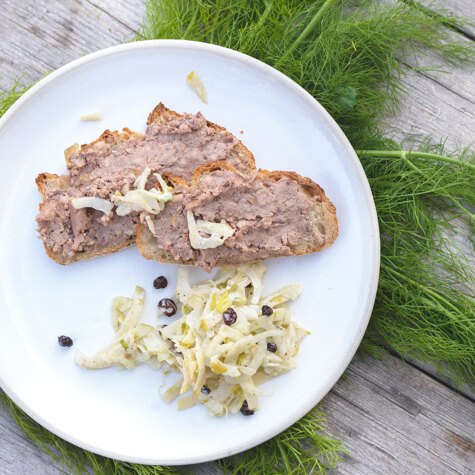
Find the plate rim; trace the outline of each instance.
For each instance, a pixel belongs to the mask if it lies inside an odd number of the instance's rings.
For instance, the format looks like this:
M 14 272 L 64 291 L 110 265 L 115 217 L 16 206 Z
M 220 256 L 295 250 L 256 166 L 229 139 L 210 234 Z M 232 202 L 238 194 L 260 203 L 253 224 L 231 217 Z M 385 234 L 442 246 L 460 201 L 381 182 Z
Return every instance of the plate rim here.
M 67 63 L 40 80 L 19 98 L 0 119 L 0 134 L 12 117 L 34 97 L 44 89 L 63 76 L 85 65 L 108 56 L 136 50 L 157 49 L 185 49 L 208 52 L 235 60 L 270 76 L 300 96 L 308 105 L 317 110 L 331 131 L 346 148 L 345 153 L 352 160 L 356 177 L 364 192 L 365 204 L 368 210 L 371 224 L 368 236 L 371 243 L 373 262 L 370 272 L 370 281 L 360 324 L 351 345 L 346 350 L 346 354 L 338 366 L 333 372 L 333 376 L 326 385 L 316 392 L 313 398 L 276 424 L 257 437 L 252 438 L 244 443 L 236 444 L 231 448 L 216 450 L 203 456 L 184 457 L 177 459 L 134 457 L 95 447 L 57 428 L 24 403 L 14 389 L 10 388 L 0 373 L 0 387 L 14 403 L 33 419 L 52 433 L 81 448 L 103 456 L 126 462 L 155 465 L 184 465 L 208 462 L 242 452 L 269 440 L 285 430 L 304 416 L 323 399 L 340 378 L 350 363 L 359 346 L 368 325 L 375 301 L 380 271 L 380 236 L 377 215 L 373 196 L 365 172 L 355 151 L 346 136 L 336 122 L 321 104 L 303 88 L 284 74 L 259 60 L 238 51 L 215 45 L 196 41 L 164 39 L 125 43 L 102 49 Z

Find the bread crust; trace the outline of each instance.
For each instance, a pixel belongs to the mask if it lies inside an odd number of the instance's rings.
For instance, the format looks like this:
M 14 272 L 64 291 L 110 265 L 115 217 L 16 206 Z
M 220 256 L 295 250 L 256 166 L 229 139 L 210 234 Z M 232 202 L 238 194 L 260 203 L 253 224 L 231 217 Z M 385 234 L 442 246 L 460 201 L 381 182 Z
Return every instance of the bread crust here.
M 117 131 L 111 131 L 107 129 L 95 140 L 87 144 L 82 144 L 80 147 L 80 151 L 85 151 L 92 148 L 100 142 L 111 143 L 117 144 L 122 143 L 128 140 L 144 140 L 146 135 L 136 132 L 135 132 L 126 127 L 124 127 L 121 132 Z

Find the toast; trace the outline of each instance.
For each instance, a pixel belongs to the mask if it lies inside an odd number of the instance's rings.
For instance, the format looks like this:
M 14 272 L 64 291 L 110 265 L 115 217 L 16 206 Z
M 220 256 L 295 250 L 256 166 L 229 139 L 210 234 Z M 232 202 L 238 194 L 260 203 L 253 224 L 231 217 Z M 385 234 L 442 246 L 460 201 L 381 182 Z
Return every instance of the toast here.
M 131 238 L 123 239 L 117 243 L 95 248 L 86 249 L 76 253 L 72 256 L 67 256 L 59 252 L 55 251 L 44 242 L 44 247 L 48 256 L 58 264 L 65 265 L 84 260 L 87 260 L 116 252 L 135 244 L 135 235 Z M 131 131 L 129 128 L 124 128 L 122 132 L 106 130 L 95 140 L 88 144 L 84 144 L 80 146 L 74 145 L 65 150 L 65 160 L 67 165 L 70 166 L 70 156 L 78 151 L 91 152 L 107 143 L 113 151 L 118 145 L 130 140 L 143 140 L 146 135 Z M 45 173 L 40 173 L 35 180 L 38 190 L 42 196 L 42 202 L 38 205 L 41 213 L 47 199 L 47 194 L 65 190 L 71 186 L 71 179 L 69 175 L 60 175 Z
M 167 178 L 175 188 L 174 197 L 160 214 L 152 218 L 154 227 L 157 231 L 155 236 L 146 224 L 139 224 L 136 243 L 140 252 L 145 258 L 165 263 L 188 265 L 198 265 L 208 271 L 215 266 L 235 265 L 275 257 L 306 254 L 320 251 L 330 246 L 338 236 L 338 223 L 335 209 L 322 188 L 311 180 L 292 172 L 259 170 L 250 175 L 245 176 L 226 163 L 221 162 L 203 166 L 196 170 L 191 184 L 187 184 L 173 176 Z M 206 216 L 209 221 L 220 222 L 224 221 L 236 229 L 236 233 L 224 241 L 222 245 L 213 249 L 191 249 L 186 215 L 189 209 L 196 216 Z M 292 190 L 286 203 L 273 195 L 273 188 L 277 194 L 284 190 Z M 260 244 L 275 241 L 273 245 L 264 250 Z M 298 231 L 298 235 L 288 239 L 289 235 Z M 208 200 L 202 198 L 206 193 L 211 194 Z M 222 184 L 213 187 L 213 180 Z M 304 230 L 303 223 L 306 219 L 308 223 Z M 265 199 L 259 202 L 258 195 Z M 167 238 L 167 232 L 173 236 Z
M 167 108 L 160 102 L 148 116 L 147 123 L 148 127 L 145 135 L 124 128 L 122 132 L 105 130 L 99 138 L 92 142 L 81 146 L 74 145 L 64 152 L 70 175 L 59 176 L 43 173 L 37 176 L 36 182 L 43 199 L 40 205 L 40 214 L 50 196 L 56 192 L 66 194 L 69 187 L 79 191 L 86 196 L 95 196 L 108 199 L 110 194 L 122 188 L 113 184 L 115 178 L 120 174 L 120 185 L 126 183 L 129 187 L 133 182 L 135 177 L 143 170 L 132 164 L 133 156 L 129 163 L 125 161 L 123 169 L 114 175 L 102 188 L 96 187 L 92 177 L 100 176 L 102 169 L 123 150 L 127 159 L 130 152 L 146 146 L 148 139 L 155 148 L 159 139 L 153 135 L 155 129 L 162 130 L 166 128 L 172 129 L 182 122 L 205 121 L 207 128 L 205 133 L 207 142 L 220 141 L 227 143 L 226 160 L 233 164 L 243 173 L 251 173 L 255 168 L 254 156 L 240 141 L 224 128 L 204 119 L 199 113 L 195 116 L 180 114 Z M 69 249 L 67 255 L 60 251 L 54 251 L 52 247 L 46 244 L 47 238 L 43 232 L 42 236 L 48 256 L 58 263 L 63 265 L 113 253 L 135 243 L 135 227 L 138 220 L 138 213 L 136 213 L 133 220 L 127 220 L 127 225 L 134 225 L 133 236 L 123 233 L 118 237 L 116 242 L 85 246 L 73 253 Z M 177 161 L 172 163 L 169 171 L 166 166 L 160 173 L 168 171 L 179 176 L 186 181 L 191 181 L 195 165 L 190 162 L 193 170 L 186 170 L 186 158 L 181 155 Z M 200 150 L 199 153 L 189 156 L 199 163 L 212 158 Z M 72 233 L 73 227 L 64 219 L 64 230 Z M 175 136 L 179 141 L 184 134 L 179 131 Z M 84 174 L 84 162 L 89 167 Z M 119 216 L 114 216 L 115 223 L 120 220 Z M 38 219 L 40 234 L 42 223 Z M 181 160 L 181 165 L 176 164 Z
M 60 252 L 56 252 L 51 248 L 47 246 L 45 242 L 43 242 L 46 253 L 49 257 L 57 263 L 63 265 L 71 264 L 71 263 L 90 259 L 114 253 L 135 244 L 135 235 L 126 239 L 122 239 L 114 244 L 87 249 L 76 253 L 72 256 L 66 256 Z M 45 197 L 48 192 L 52 192 L 66 190 L 70 185 L 70 180 L 68 175 L 59 176 L 54 174 L 42 173 L 36 179 L 37 187 L 43 198 L 43 202 L 39 204 L 40 213 L 43 208 L 45 201 Z

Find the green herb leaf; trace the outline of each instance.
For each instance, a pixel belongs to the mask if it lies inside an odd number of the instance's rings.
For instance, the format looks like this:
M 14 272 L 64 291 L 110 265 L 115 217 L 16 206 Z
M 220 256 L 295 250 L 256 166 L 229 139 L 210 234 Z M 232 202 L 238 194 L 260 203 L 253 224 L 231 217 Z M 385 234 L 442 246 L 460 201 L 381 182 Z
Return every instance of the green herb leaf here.
M 327 434 L 325 426 L 326 420 L 321 408 L 317 407 L 312 410 L 304 417 L 288 429 L 267 442 L 245 452 L 219 461 L 219 465 L 225 473 L 230 473 L 234 475 L 265 475 L 270 473 L 289 474 L 323 474 L 327 470 L 334 469 L 343 454 L 348 454 L 347 450 L 342 446 L 341 442 Z
M 12 87 L 9 91 L 4 91 L 0 92 L 0 117 L 2 117 L 7 111 L 31 86 L 27 87 L 25 84 L 18 82 L 20 81 L 16 81 Z
M 473 302 L 475 275 L 473 268 L 455 240 L 456 226 L 459 234 L 466 233 L 467 238 L 473 237 L 473 214 L 470 210 L 475 204 L 475 154 L 467 149 L 459 150 L 456 155 L 443 156 L 443 146 L 423 142 L 417 151 L 400 151 L 392 141 L 380 140 L 380 150 L 360 151 L 359 155 L 368 177 L 377 208 L 381 237 L 381 269 L 377 297 L 369 327 L 363 343 L 366 351 L 376 352 L 383 347 L 391 348 L 402 354 L 434 364 L 440 372 L 449 376 L 461 387 L 464 382 L 472 388 L 475 375 L 475 309 Z

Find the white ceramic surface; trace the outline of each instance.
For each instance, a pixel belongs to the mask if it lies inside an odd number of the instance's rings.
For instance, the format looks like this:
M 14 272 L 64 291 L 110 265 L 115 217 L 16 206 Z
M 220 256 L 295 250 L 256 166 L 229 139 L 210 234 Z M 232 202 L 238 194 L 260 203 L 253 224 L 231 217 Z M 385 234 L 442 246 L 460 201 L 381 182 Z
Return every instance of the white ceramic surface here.
M 33 418 L 61 437 L 91 451 L 122 460 L 156 464 L 185 464 L 220 458 L 250 448 L 284 430 L 311 409 L 329 391 L 349 363 L 365 331 L 374 300 L 379 268 L 379 237 L 374 204 L 366 178 L 351 145 L 325 110 L 298 85 L 263 63 L 233 51 L 209 45 L 180 41 L 154 41 L 121 45 L 91 54 L 58 69 L 26 93 L 0 121 L 0 189 L 4 192 L 0 214 L 0 335 L 0 384 L 7 394 Z M 39 172 L 65 173 L 63 150 L 73 143 L 86 143 L 96 138 L 103 130 L 127 127 L 143 133 L 148 114 L 159 101 L 179 112 L 203 112 L 208 119 L 229 129 L 254 153 L 258 167 L 274 170 L 294 170 L 320 183 L 336 206 L 341 232 L 334 245 L 318 254 L 269 261 L 265 282 L 268 293 L 287 283 L 301 283 L 305 292 L 292 306 L 294 317 L 313 333 L 302 343 L 296 370 L 264 385 L 274 396 L 261 400 L 261 410 L 251 417 L 210 418 L 201 406 L 178 412 L 174 403 L 168 405 L 159 399 L 157 390 L 162 381 L 161 374 L 145 366 L 133 371 L 110 369 L 93 372 L 74 366 L 73 355 L 77 346 L 89 353 L 100 348 L 112 338 L 109 304 L 115 295 L 132 295 L 135 284 L 147 289 L 146 320 L 156 324 L 156 301 L 173 293 L 177 267 L 144 260 L 134 247 L 107 257 L 63 267 L 47 258 L 40 240 L 36 239 L 35 220 L 40 199 L 33 180 Z M 198 73 L 208 90 L 209 106 L 202 103 L 184 80 L 192 69 Z M 169 278 L 169 289 L 158 291 L 152 288 L 153 278 L 163 274 Z M 69 350 L 58 346 L 57 335 L 71 335 L 76 345 Z M 80 122 L 79 115 L 95 112 L 104 114 L 101 122 Z M 193 272 L 195 279 L 206 277 L 202 271 Z

